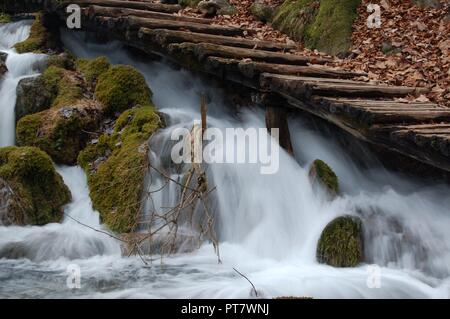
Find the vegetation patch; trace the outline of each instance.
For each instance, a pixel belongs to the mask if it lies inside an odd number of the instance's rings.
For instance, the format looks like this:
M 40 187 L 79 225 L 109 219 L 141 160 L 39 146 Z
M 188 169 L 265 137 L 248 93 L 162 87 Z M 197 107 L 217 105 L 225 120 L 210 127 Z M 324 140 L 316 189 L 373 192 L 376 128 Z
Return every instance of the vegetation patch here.
M 337 218 L 328 224 L 322 233 L 318 243 L 316 256 L 318 261 L 336 267 L 354 267 L 363 261 L 363 235 L 362 222 L 359 218 L 351 216 L 343 216 Z
M 48 50 L 56 47 L 56 42 L 53 35 L 49 31 L 42 23 L 42 14 L 37 14 L 36 18 L 31 27 L 29 37 L 25 40 L 16 44 L 14 47 L 18 53 L 24 53 L 31 52 L 38 53 L 47 52 Z
M 351 44 L 352 25 L 357 16 L 357 9 L 362 0 L 287 0 L 278 8 L 273 20 L 273 25 L 278 29 L 295 39 L 304 42 L 308 47 L 322 51 L 331 54 L 337 54 L 345 52 L 350 48 Z
M 101 75 L 105 72 L 110 68 L 110 64 L 107 58 L 103 56 L 101 56 L 94 59 L 80 59 L 76 60 L 76 64 L 77 68 L 84 76 L 87 82 L 94 87 L 100 75 Z
M 31 147 L 8 147 L 4 148 L 0 148 L 0 179 L 6 182 L 11 190 L 12 196 L 8 208 L 9 214 L 12 215 L 12 223 L 19 225 L 42 225 L 53 222 L 59 222 L 63 216 L 63 206 L 71 201 L 71 196 L 60 175 L 55 171 L 54 166 L 49 156 L 37 148 Z
M 7 23 L 11 22 L 11 16 L 5 13 L 1 12 L 0 13 L 0 24 L 3 23 Z
M 104 134 L 96 141 L 85 148 L 78 157 L 78 161 L 88 174 L 88 182 L 94 207 L 100 212 L 103 222 L 108 225 L 110 229 L 118 233 L 128 233 L 135 229 L 140 210 L 145 176 L 148 169 L 148 139 L 162 124 L 161 120 L 154 107 L 148 104 L 125 111 L 117 120 L 112 135 Z
M 147 85 L 144 77 L 134 67 L 123 65 L 117 65 L 110 68 L 99 76 L 97 85 L 95 91 L 96 98 L 103 104 L 105 113 L 111 115 L 122 112 L 138 105 L 146 105 L 150 103 L 152 94 L 151 90 Z
M 317 183 L 326 189 L 332 197 L 334 197 L 339 194 L 339 185 L 338 178 L 330 166 L 323 161 L 318 159 L 313 162 L 310 169 L 309 176 L 313 183 Z

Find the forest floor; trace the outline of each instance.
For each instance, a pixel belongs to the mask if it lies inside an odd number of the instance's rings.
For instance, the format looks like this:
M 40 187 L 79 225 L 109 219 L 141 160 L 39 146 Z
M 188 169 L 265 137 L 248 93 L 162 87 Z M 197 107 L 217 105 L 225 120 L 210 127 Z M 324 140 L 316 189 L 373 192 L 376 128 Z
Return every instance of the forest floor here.
M 347 58 L 334 57 L 333 61 L 330 66 L 369 73 L 367 77 L 363 77 L 358 80 L 395 85 L 403 85 L 430 88 L 430 93 L 416 97 L 409 97 L 408 101 L 422 102 L 433 101 L 442 106 L 450 106 L 450 1 L 442 0 L 442 9 L 423 8 L 411 4 L 411 0 L 385 0 L 377 1 L 381 7 L 381 28 L 368 28 L 367 23 L 368 16 L 367 5 L 374 0 L 363 0 L 358 10 L 358 16 L 353 25 L 352 46 Z M 316 56 L 329 56 L 324 53 L 306 48 L 302 43 L 294 41 L 270 25 L 259 21 L 251 14 L 250 10 L 253 0 L 229 0 L 237 9 L 237 14 L 230 16 L 218 16 L 213 18 L 213 23 L 223 25 L 236 26 L 249 29 L 254 31 L 246 37 L 257 40 L 264 40 L 292 44 L 298 44 L 292 54 Z M 179 14 L 195 16 L 201 16 L 197 9 L 185 8 Z M 282 0 L 264 0 L 275 5 L 282 3 Z

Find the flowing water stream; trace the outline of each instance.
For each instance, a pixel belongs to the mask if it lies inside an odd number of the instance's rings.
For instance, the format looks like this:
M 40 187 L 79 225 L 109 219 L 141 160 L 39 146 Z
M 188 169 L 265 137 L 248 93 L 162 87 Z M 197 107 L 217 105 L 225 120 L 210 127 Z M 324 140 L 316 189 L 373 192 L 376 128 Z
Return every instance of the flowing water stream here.
M 273 175 L 260 175 L 259 164 L 211 164 L 208 169 L 209 181 L 217 187 L 215 197 L 222 264 L 218 264 L 212 245 L 207 242 L 197 250 L 176 254 L 146 267 L 138 257 L 122 258 L 117 241 L 67 219 L 61 224 L 53 224 L 42 227 L 0 227 L 0 250 L 11 245 L 20 245 L 28 258 L 0 260 L 0 297 L 131 298 L 247 298 L 253 297 L 250 284 L 233 271 L 233 267 L 246 274 L 264 297 L 285 296 L 307 296 L 318 298 L 450 298 L 450 209 L 449 188 L 443 185 L 431 185 L 409 180 L 385 170 L 368 152 L 361 152 L 361 159 L 369 168 L 362 168 L 341 148 L 332 135 L 311 128 L 305 120 L 296 117 L 291 119 L 290 125 L 296 159 L 280 150 L 280 171 Z M 151 161 L 163 165 L 172 144 L 170 133 L 176 127 L 191 127 L 194 120 L 200 118 L 199 105 L 200 95 L 206 92 L 209 97 L 208 124 L 219 128 L 234 127 L 265 127 L 263 112 L 257 108 L 243 109 L 236 115 L 229 110 L 221 90 L 186 71 L 174 69 L 161 62 L 145 62 L 129 56 L 119 43 L 100 45 L 84 42 L 82 34 L 63 33 L 63 38 L 66 46 L 79 57 L 109 56 L 111 63 L 132 64 L 144 74 L 154 94 L 153 102 L 168 118 L 168 126 L 151 139 Z M 316 244 L 322 230 L 329 221 L 343 214 L 357 214 L 365 221 L 365 252 L 369 262 L 380 266 L 380 288 L 368 288 L 371 267 L 367 264 L 354 268 L 339 269 L 316 263 L 315 255 Z M 78 167 L 59 167 L 59 171 L 72 192 L 74 200 L 66 209 L 66 213 L 95 228 L 100 229 L 98 213 L 92 210 L 84 175 Z M 316 157 L 325 160 L 336 172 L 339 177 L 344 195 L 330 202 L 324 194 L 314 192 L 308 178 L 308 166 Z M 1 85 L 1 136 L 8 136 L 3 145 L 12 145 L 14 129 L 15 86 L 5 80 Z M 33 55 L 17 55 L 9 47 L 26 36 L 26 23 L 18 23 L 0 27 L 3 50 L 30 63 L 40 57 Z M 81 270 L 81 289 L 69 290 L 66 285 L 67 266 L 77 264 Z M 169 187 L 153 197 L 153 206 L 169 206 L 176 201 L 176 192 Z M 10 63 L 6 80 L 19 72 L 20 66 Z M 147 186 L 150 191 L 160 186 L 157 181 Z

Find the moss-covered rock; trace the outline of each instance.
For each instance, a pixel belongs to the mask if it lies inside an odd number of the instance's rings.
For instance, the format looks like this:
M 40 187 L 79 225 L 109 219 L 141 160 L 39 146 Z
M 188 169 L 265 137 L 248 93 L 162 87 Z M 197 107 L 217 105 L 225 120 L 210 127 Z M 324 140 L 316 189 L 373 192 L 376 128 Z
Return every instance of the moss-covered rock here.
M 148 105 L 151 101 L 152 92 L 147 85 L 144 76 L 133 67 L 124 65 L 116 65 L 101 74 L 98 78 L 95 94 L 96 98 L 104 105 L 104 110 L 106 114 L 113 114 L 122 112 L 138 105 Z
M 331 54 L 337 54 L 345 52 L 350 48 L 351 44 L 352 25 L 357 15 L 357 9 L 362 0 L 286 0 L 276 11 L 273 21 L 273 25 L 280 30 L 295 39 L 300 41 L 304 41 L 307 46 Z
M 118 119 L 115 124 L 112 135 L 105 134 L 93 143 L 87 146 L 79 155 L 78 162 L 86 170 L 88 177 L 88 182 L 94 207 L 100 212 L 102 221 L 114 231 L 120 233 L 126 233 L 134 230 L 140 212 L 144 179 L 147 171 L 148 151 L 148 139 L 162 124 L 161 119 L 151 104 L 125 111 Z
M 272 21 L 272 19 L 275 13 L 276 8 L 274 6 L 266 4 L 263 0 L 257 0 L 251 5 L 250 10 L 250 11 L 254 17 L 263 22 L 268 22 Z
M 356 266 L 363 261 L 363 231 L 362 222 L 358 217 L 350 216 L 343 216 L 335 219 L 328 224 L 323 231 L 319 240 L 318 243 L 316 255 L 318 261 L 335 267 L 352 267 Z
M 17 95 L 16 103 L 15 108 L 15 112 L 16 122 L 25 116 L 28 115 L 40 112 L 47 109 L 51 106 L 53 98 L 52 94 L 47 90 L 43 80 L 41 76 L 31 78 L 25 78 L 19 81 L 16 91 Z
M 18 53 L 24 53 L 31 52 L 40 53 L 44 53 L 57 47 L 57 41 L 52 33 L 44 26 L 43 21 L 42 14 L 37 14 L 36 18 L 31 27 L 29 37 L 25 40 L 16 44 L 14 47 Z
M 99 127 L 101 118 L 101 108 L 99 104 L 89 100 L 80 100 L 71 105 L 59 108 L 54 108 L 38 113 L 26 116 L 18 121 L 16 129 L 16 137 L 18 145 L 23 146 L 32 146 L 39 147 L 50 155 L 55 162 L 63 164 L 72 165 L 76 163 L 79 152 L 85 147 L 90 136 L 89 132 L 95 131 Z
M 49 156 L 39 149 L 32 147 L 9 147 L 5 148 L 0 148 L 0 202 L 7 203 L 0 211 L 0 221 L 5 225 L 43 225 L 52 222 L 59 222 L 63 215 L 63 205 L 67 204 L 71 199 L 70 192 L 63 182 L 62 178 L 55 170 L 52 162 Z
M 100 75 L 104 73 L 109 69 L 110 65 L 108 60 L 105 56 L 101 56 L 94 59 L 78 59 L 76 62 L 77 69 L 82 72 L 87 82 L 94 87 Z
M 321 160 L 317 159 L 312 164 L 309 172 L 309 176 L 313 184 L 317 184 L 326 189 L 329 194 L 333 197 L 339 194 L 339 185 L 338 178 L 332 169 L 326 163 Z

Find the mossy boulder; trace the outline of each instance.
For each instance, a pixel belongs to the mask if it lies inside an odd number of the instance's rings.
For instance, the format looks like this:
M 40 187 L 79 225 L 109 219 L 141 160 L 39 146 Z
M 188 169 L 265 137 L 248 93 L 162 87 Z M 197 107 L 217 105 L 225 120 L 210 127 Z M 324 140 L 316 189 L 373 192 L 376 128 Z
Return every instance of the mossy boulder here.
M 331 197 L 336 197 L 339 193 L 339 185 L 338 178 L 334 172 L 328 164 L 321 160 L 317 159 L 312 164 L 310 168 L 309 175 L 311 181 L 314 184 L 320 185 L 322 187 L 329 193 Z
M 272 19 L 275 13 L 276 9 L 276 7 L 272 5 L 266 4 L 264 0 L 257 0 L 250 6 L 250 11 L 254 17 L 263 22 L 268 22 L 272 21 Z
M 55 170 L 52 162 L 49 156 L 39 149 L 32 147 L 9 147 L 5 148 L 0 148 L 0 203 L 6 204 L 0 206 L 0 222 L 4 225 L 42 225 L 53 222 L 59 222 L 63 216 L 63 206 L 69 202 L 71 198 L 70 192 L 63 182 L 62 178 Z
M 55 162 L 62 164 L 72 165 L 76 163 L 79 152 L 85 147 L 90 136 L 90 132 L 94 131 L 99 127 L 101 118 L 101 108 L 99 104 L 89 100 L 80 100 L 75 103 L 61 108 L 54 108 L 38 113 L 25 116 L 17 122 L 16 133 L 17 144 L 21 146 L 33 146 L 38 147 L 48 153 Z
M 117 65 L 110 68 L 99 76 L 95 90 L 95 97 L 103 104 L 105 113 L 111 115 L 122 112 L 138 105 L 146 105 L 151 103 L 152 92 L 147 85 L 144 76 L 134 68 L 126 65 Z
M 99 211 L 103 222 L 112 230 L 118 233 L 127 233 L 134 230 L 141 210 L 142 194 L 145 176 L 148 170 L 148 139 L 163 124 L 153 105 L 144 105 L 125 111 L 116 121 L 112 134 L 105 134 L 86 147 L 79 155 L 78 162 L 87 172 L 90 191 L 94 207 Z
M 316 256 L 318 261 L 335 267 L 355 267 L 363 261 L 363 227 L 360 218 L 352 216 L 343 216 L 335 219 L 328 224 L 323 231 L 318 242 Z
M 43 80 L 41 76 L 30 78 L 25 78 L 19 81 L 16 90 L 17 96 L 15 108 L 15 112 L 16 122 L 17 122 L 22 118 L 27 115 L 37 113 L 47 109 L 51 106 L 52 102 L 52 95 L 46 88 Z
M 94 87 L 96 85 L 98 78 L 110 68 L 110 64 L 108 60 L 105 56 L 101 56 L 94 59 L 80 59 L 76 60 L 76 64 L 77 68 L 84 76 L 88 84 Z
M 294 39 L 304 42 L 308 47 L 332 54 L 344 53 L 348 51 L 351 45 L 352 25 L 357 16 L 357 9 L 362 0 L 286 0 L 277 10 L 272 21 L 274 26 Z
M 37 14 L 36 18 L 31 27 L 29 37 L 25 40 L 16 44 L 14 47 L 18 53 L 25 53 L 29 52 L 40 53 L 45 53 L 56 48 L 57 46 L 57 40 L 55 36 L 44 26 L 42 14 Z

